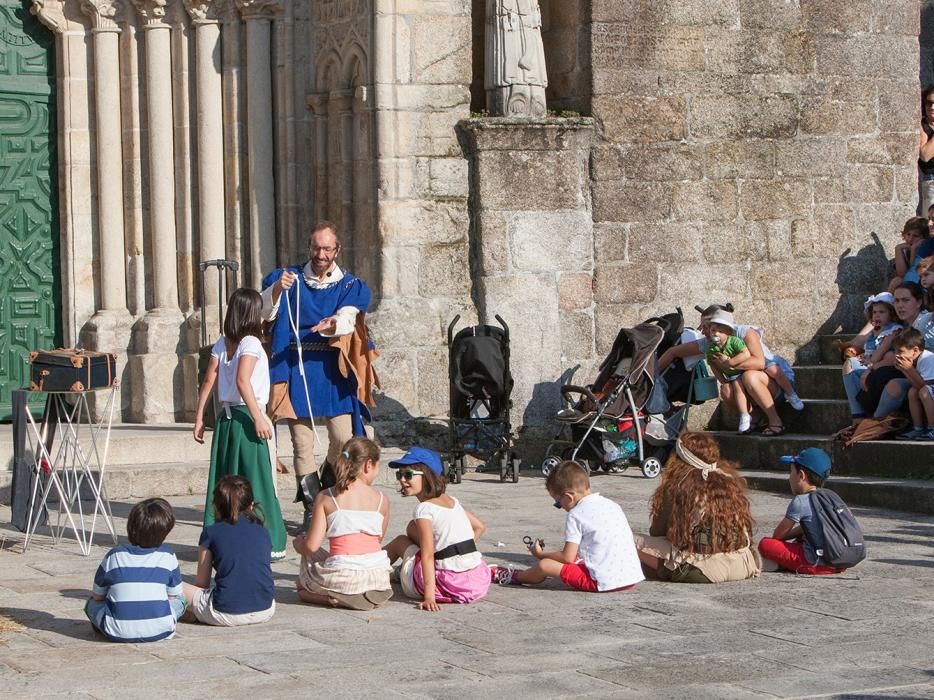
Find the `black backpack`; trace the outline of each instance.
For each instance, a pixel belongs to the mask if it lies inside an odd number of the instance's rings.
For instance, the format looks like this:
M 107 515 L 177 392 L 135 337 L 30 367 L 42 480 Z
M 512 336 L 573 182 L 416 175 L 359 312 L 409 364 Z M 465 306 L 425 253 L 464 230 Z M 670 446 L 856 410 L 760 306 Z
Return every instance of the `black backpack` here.
M 838 494 L 828 489 L 820 488 L 810 493 L 810 503 L 814 516 L 821 525 L 824 536 L 824 549 L 814 549 L 822 562 L 827 565 L 840 568 L 851 568 L 866 558 L 866 549 L 861 528 L 850 510 Z

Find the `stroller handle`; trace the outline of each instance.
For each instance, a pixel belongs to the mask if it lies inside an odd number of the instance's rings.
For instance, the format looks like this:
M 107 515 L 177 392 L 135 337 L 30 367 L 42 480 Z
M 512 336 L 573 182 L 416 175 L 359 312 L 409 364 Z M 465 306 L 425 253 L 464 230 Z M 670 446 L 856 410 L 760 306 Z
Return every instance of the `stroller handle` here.
M 566 385 L 559 388 L 563 397 L 567 398 L 568 394 L 579 394 L 585 396 L 592 401 L 595 405 L 599 403 L 597 399 L 590 388 L 574 385 Z
M 503 318 L 498 314 L 496 313 L 494 317 L 497 321 L 502 327 L 505 332 L 505 339 L 508 343 L 510 334 L 509 331 L 509 327 Z
M 659 317 L 652 317 L 643 322 L 646 324 L 655 324 L 660 326 L 663 331 L 667 332 L 671 327 L 671 323 L 667 320 L 663 318 Z
M 456 325 L 461 317 L 458 313 L 450 323 L 447 330 L 447 340 L 449 348 L 453 342 L 453 330 Z

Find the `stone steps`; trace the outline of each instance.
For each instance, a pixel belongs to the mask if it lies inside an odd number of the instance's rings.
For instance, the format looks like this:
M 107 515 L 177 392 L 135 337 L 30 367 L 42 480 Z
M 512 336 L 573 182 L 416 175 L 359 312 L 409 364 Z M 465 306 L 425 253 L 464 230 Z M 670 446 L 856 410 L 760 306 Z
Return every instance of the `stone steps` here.
M 830 435 L 849 423 L 851 416 L 846 400 L 830 399 L 804 399 L 805 407 L 803 411 L 796 411 L 786 404 L 778 406 L 779 414 L 788 432 L 821 435 Z M 735 431 L 739 418 L 734 414 L 729 416 L 725 411 L 717 410 L 711 420 L 710 427 L 714 429 Z
M 846 395 L 842 383 L 841 362 L 836 365 L 818 365 L 798 366 L 794 368 L 796 376 L 796 383 L 799 395 L 804 399 L 831 399 L 846 400 Z
M 847 447 L 825 435 L 790 433 L 777 437 L 765 437 L 758 435 L 739 436 L 735 432 L 711 431 L 719 441 L 721 453 L 725 458 L 736 461 L 746 470 L 773 470 L 780 467 L 779 456 L 795 454 L 806 447 L 820 447 L 829 453 L 834 463 L 833 475 L 870 476 L 886 478 L 929 479 L 934 478 L 934 445 L 917 442 L 906 442 L 891 440 L 863 442 Z
M 833 476 L 826 485 L 836 492 L 850 505 L 854 505 L 885 508 L 895 510 L 934 515 L 934 482 L 899 478 L 889 479 L 875 477 Z M 750 487 L 759 490 L 790 495 L 790 490 L 787 471 L 751 471 L 743 469 L 743 473 Z

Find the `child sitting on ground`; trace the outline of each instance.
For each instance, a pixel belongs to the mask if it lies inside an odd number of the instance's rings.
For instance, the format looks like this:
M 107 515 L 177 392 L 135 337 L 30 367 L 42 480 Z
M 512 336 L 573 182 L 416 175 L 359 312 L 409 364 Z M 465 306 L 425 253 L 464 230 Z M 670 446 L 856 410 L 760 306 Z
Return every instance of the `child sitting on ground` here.
M 91 597 L 83 608 L 93 627 L 112 642 L 149 642 L 173 637 L 178 620 L 186 610 L 179 564 L 175 555 L 163 542 L 176 523 L 172 506 L 162 498 L 150 498 L 137 503 L 130 511 L 127 523 L 128 544 L 114 547 L 104 557 L 96 572 Z
M 542 583 L 548 578 L 558 578 L 573 589 L 589 592 L 619 591 L 632 588 L 644 578 L 631 530 L 622 508 L 616 503 L 596 493 L 591 492 L 589 476 L 583 467 L 572 461 L 563 461 L 553 469 L 546 479 L 545 486 L 556 507 L 567 511 L 564 548 L 560 551 L 544 552 L 540 539 L 529 545 L 530 552 L 540 561 L 532 568 L 520 571 L 507 567 L 491 567 L 492 579 L 501 585 Z
M 780 457 L 781 461 L 789 463 L 789 483 L 794 497 L 789 504 L 784 517 L 775 529 L 772 536 L 761 539 L 758 549 L 762 557 L 774 563 L 780 569 L 802 574 L 817 575 L 841 573 L 842 569 L 824 564 L 817 553 L 825 547 L 822 526 L 812 510 L 809 494 L 822 486 L 829 475 L 832 466 L 829 455 L 821 449 L 812 447 L 803 450 L 797 455 Z
M 334 464 L 335 486 L 319 493 L 314 501 L 309 530 L 294 539 L 293 546 L 302 557 L 297 588 L 298 595 L 304 601 L 312 604 L 338 606 L 358 610 L 371 610 L 391 599 L 390 562 L 381 546 L 389 520 L 389 501 L 373 485 L 379 473 L 380 448 L 371 439 L 356 436 L 345 443 Z M 328 541 L 328 550 L 321 549 L 325 537 Z
M 254 503 L 252 487 L 245 477 L 238 475 L 228 475 L 218 480 L 213 493 L 214 523 L 204 528 L 199 539 L 198 564 L 195 585 L 184 584 L 184 593 L 190 612 L 201 623 L 220 626 L 237 626 L 266 622 L 275 614 L 274 585 L 269 556 L 271 540 Z M 213 586 L 211 580 L 212 568 L 215 572 Z
M 900 440 L 934 440 L 934 353 L 924 349 L 924 339 L 920 331 L 911 328 L 901 332 L 892 343 L 895 353 L 895 365 L 911 384 L 908 394 L 909 407 L 913 426 L 912 430 L 898 436 Z
M 401 458 L 389 464 L 396 470 L 402 496 L 416 496 L 419 502 L 406 529 L 406 534 L 398 536 L 385 548 L 391 562 L 402 559 L 399 576 L 404 593 L 411 598 L 421 598 L 419 610 L 440 611 L 439 603 L 472 603 L 486 596 L 490 583 L 490 572 L 476 546 L 476 541 L 485 530 L 485 525 L 454 498 L 445 493 L 446 480 L 441 460 L 435 452 L 419 447 L 413 447 Z

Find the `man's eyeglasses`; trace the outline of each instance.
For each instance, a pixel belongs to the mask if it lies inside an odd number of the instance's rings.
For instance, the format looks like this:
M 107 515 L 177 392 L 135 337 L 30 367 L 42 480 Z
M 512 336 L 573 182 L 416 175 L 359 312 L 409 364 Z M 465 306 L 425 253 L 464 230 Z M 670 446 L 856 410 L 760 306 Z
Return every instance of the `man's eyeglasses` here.
M 332 254 L 336 252 L 338 248 L 334 246 L 328 246 L 320 247 L 314 246 L 310 248 L 311 253 L 314 254 L 319 252 L 323 252 L 326 254 Z
M 402 481 L 402 480 L 411 481 L 415 476 L 419 476 L 423 475 L 423 471 L 413 470 L 397 470 L 396 475 L 397 480 Z

